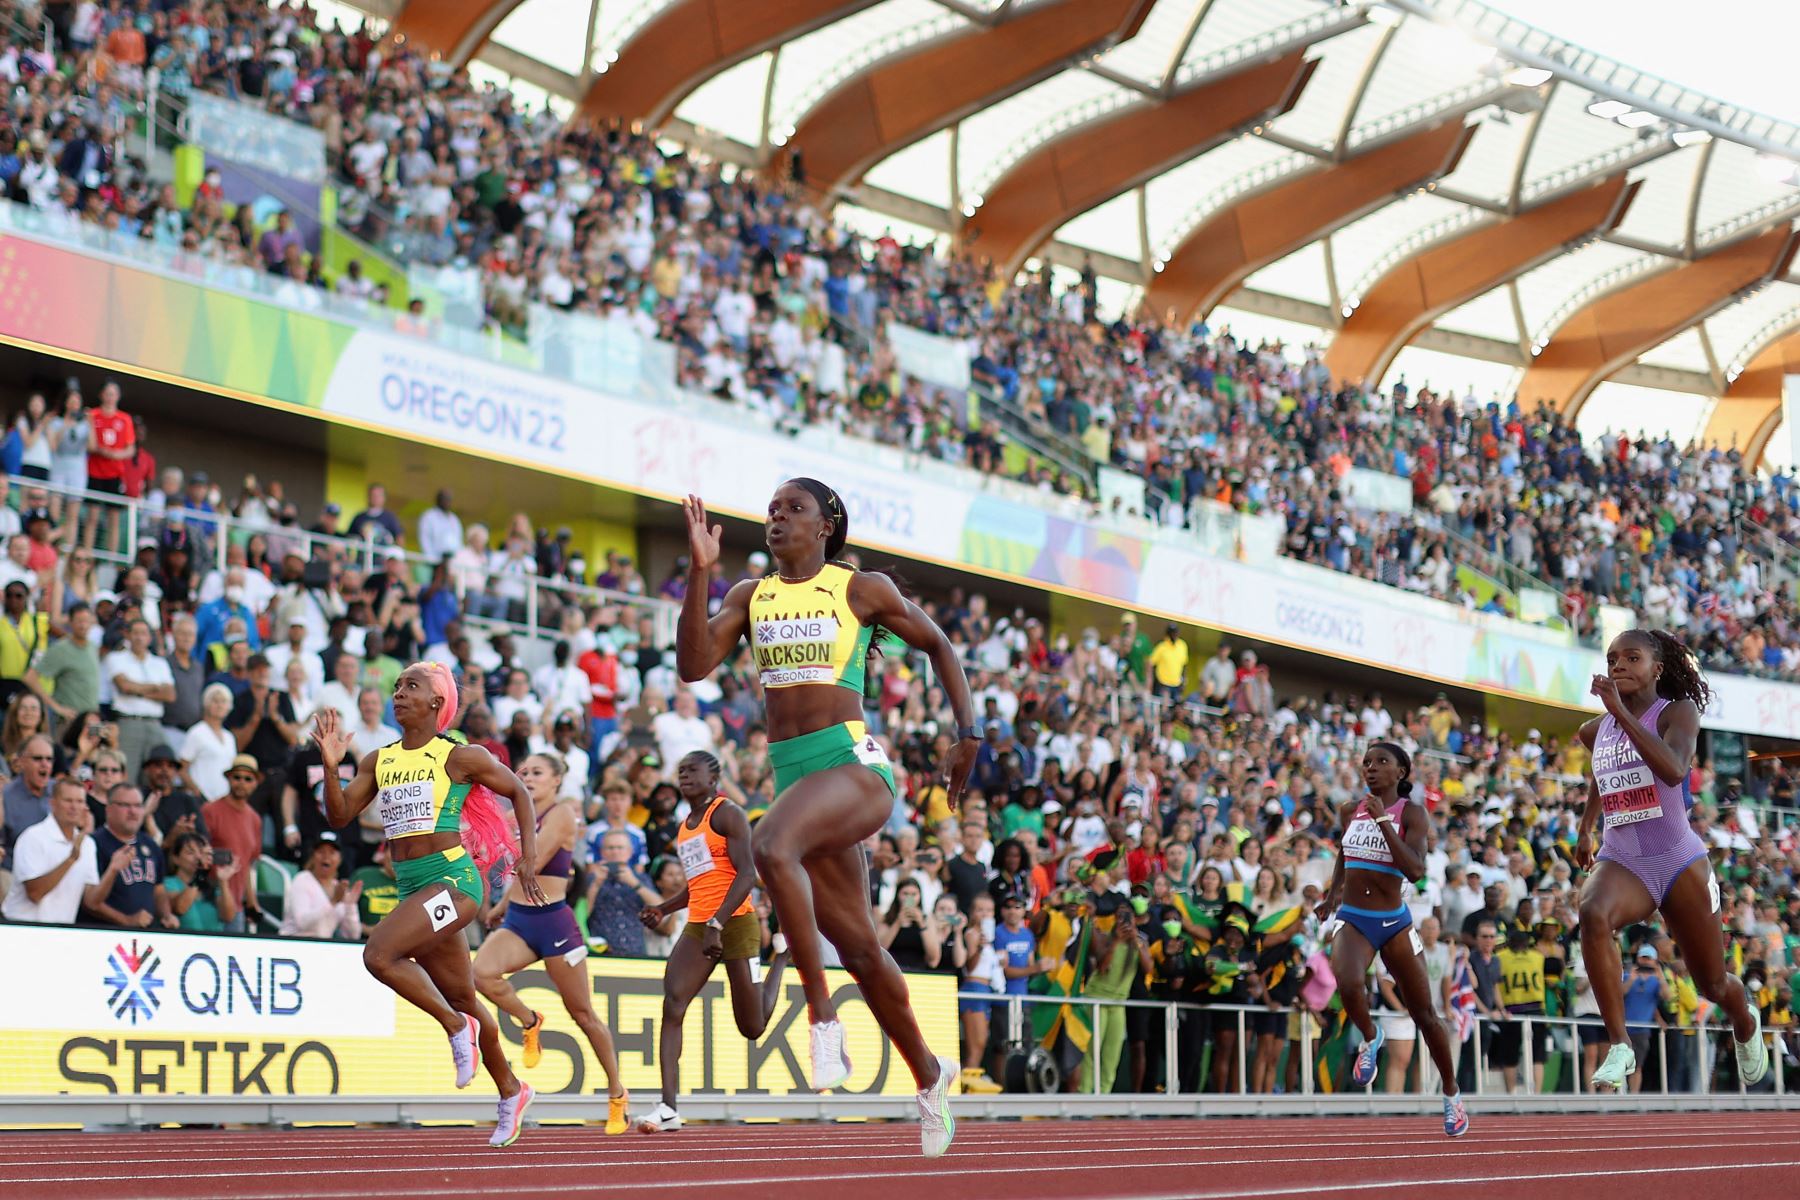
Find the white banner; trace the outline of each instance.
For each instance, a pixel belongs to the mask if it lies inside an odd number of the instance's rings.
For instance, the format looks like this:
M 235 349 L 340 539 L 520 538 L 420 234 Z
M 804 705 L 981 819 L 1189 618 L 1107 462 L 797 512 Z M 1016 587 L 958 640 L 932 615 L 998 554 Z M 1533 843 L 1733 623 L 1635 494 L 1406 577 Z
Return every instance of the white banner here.
M 759 425 L 726 423 L 726 407 L 705 400 L 706 413 L 686 411 L 680 404 L 656 406 L 589 390 L 547 376 L 452 354 L 403 338 L 359 331 L 338 360 L 322 402 L 324 411 L 482 453 L 494 454 L 613 485 L 679 498 L 693 492 L 723 511 L 759 520 L 777 483 L 795 476 L 816 476 L 836 489 L 846 502 L 853 543 L 950 561 L 958 559 L 969 492 L 910 473 L 898 451 L 894 463 L 856 462 L 815 446 L 809 432 L 793 438 Z
M 1342 492 L 1353 507 L 1385 512 L 1403 513 L 1411 511 L 1413 504 L 1411 480 L 1389 473 L 1352 467 L 1341 481 Z
M 0 989 L 0 1029 L 106 1028 L 184 1034 L 258 1035 L 285 1034 L 308 1038 L 323 1035 L 388 1036 L 394 1029 L 393 993 L 372 979 L 363 964 L 361 944 L 207 937 L 162 931 L 10 926 L 6 932 L 8 959 L 15 967 L 9 985 Z
M 895 354 L 897 364 L 903 373 L 935 386 L 965 392 L 971 384 L 970 365 L 975 354 L 972 339 L 955 339 L 911 328 L 891 321 L 887 330 L 887 339 Z

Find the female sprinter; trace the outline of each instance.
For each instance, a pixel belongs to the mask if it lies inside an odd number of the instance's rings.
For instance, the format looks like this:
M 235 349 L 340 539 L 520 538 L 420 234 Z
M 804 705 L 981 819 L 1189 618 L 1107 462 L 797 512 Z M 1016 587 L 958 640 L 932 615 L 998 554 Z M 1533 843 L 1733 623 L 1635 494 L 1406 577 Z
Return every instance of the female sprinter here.
M 1617 636 L 1606 651 L 1607 674 L 1593 676 L 1591 691 L 1605 705 L 1605 714 L 1582 725 L 1578 735 L 1593 753 L 1588 775 L 1588 795 L 1574 854 L 1577 867 L 1593 868 L 1582 889 L 1579 934 L 1589 980 L 1611 1043 L 1607 1056 L 1592 1078 L 1593 1086 L 1622 1090 L 1637 1067 L 1624 1019 L 1622 973 L 1616 932 L 1660 910 L 1701 995 L 1721 1007 L 1731 1019 L 1740 1078 L 1746 1088 L 1760 1081 L 1769 1064 L 1757 1007 L 1749 1003 L 1740 980 L 1726 972 L 1719 918 L 1720 889 L 1710 870 L 1707 847 L 1689 827 L 1687 773 L 1695 751 L 1701 713 L 1711 693 L 1683 642 L 1665 631 L 1631 630 Z M 1594 829 L 1605 818 L 1597 853 Z
M 779 935 L 772 967 L 759 990 L 751 976 L 750 961 L 760 953 L 760 925 L 749 900 L 755 880 L 749 823 L 742 809 L 720 792 L 720 761 L 704 750 L 687 754 L 677 766 L 677 786 L 691 811 L 680 824 L 674 847 L 688 879 L 683 890 L 663 903 L 642 909 L 639 919 L 651 930 L 685 906 L 689 917 L 665 970 L 660 1048 L 662 1101 L 654 1112 L 637 1123 L 641 1133 L 677 1130 L 683 1124 L 676 1108 L 685 1012 L 721 960 L 725 961 L 737 1027 L 746 1039 L 756 1041 L 766 1029 L 779 996 L 779 980 L 786 958 Z
M 958 1065 L 930 1053 L 910 1008 L 906 980 L 880 945 L 871 915 L 862 842 L 880 829 L 892 813 L 895 785 L 887 755 L 862 724 L 862 692 L 867 655 L 878 627 L 927 653 L 953 710 L 957 732 L 945 760 L 950 808 L 959 803 L 980 742 L 967 683 L 954 649 L 942 631 L 885 576 L 835 563 L 847 540 L 847 513 L 837 494 L 817 480 L 798 478 L 779 485 L 768 507 L 764 537 L 776 572 L 734 584 L 714 616 L 707 615 L 707 579 L 719 555 L 722 527 L 708 527 L 704 504 L 694 495 L 685 502 L 690 538 L 689 586 L 678 626 L 677 667 L 682 680 L 699 681 L 723 662 L 742 638 L 748 637 L 763 686 L 777 799 L 753 835 L 753 857 L 801 976 L 811 1020 L 812 1086 L 821 1091 L 843 1084 L 852 1070 L 823 971 L 818 937 L 831 940 L 880 1027 L 905 1059 L 917 1083 L 924 1155 L 935 1157 L 947 1151 L 955 1131 L 946 1096 Z
M 518 1139 L 534 1089 L 515 1077 L 502 1049 L 498 1024 L 478 1001 L 468 948 L 461 931 L 477 914 L 486 894 L 483 881 L 492 862 L 511 853 L 522 898 L 539 906 L 549 903 L 534 878 L 537 853 L 531 796 L 520 779 L 482 748 L 452 741 L 441 735 L 452 726 L 458 705 L 456 684 L 447 666 L 417 662 L 399 675 L 391 701 L 401 739 L 365 756 L 346 788 L 335 771 L 324 774 L 326 815 L 333 827 L 343 828 L 372 802 L 377 803 L 399 889 L 399 905 L 377 925 L 364 949 L 364 963 L 375 977 L 439 1022 L 449 1036 L 458 1089 L 472 1081 L 477 1051 L 500 1092 L 499 1121 L 489 1145 L 506 1147 Z M 350 742 L 334 709 L 317 713 L 314 737 L 325 762 L 340 762 Z M 513 849 L 495 794 L 509 796 L 518 820 L 523 851 Z
M 475 982 L 481 994 L 520 1023 L 524 1035 L 523 1058 L 527 1070 L 541 1062 L 544 1016 L 528 1008 L 505 977 L 541 960 L 568 1013 L 586 1037 L 609 1082 L 609 1102 L 605 1133 L 622 1134 L 628 1129 L 628 1095 L 622 1083 L 612 1036 L 593 1009 L 591 982 L 584 964 L 589 947 L 565 899 L 573 871 L 573 851 L 583 833 L 575 802 L 563 802 L 560 789 L 567 769 L 559 755 L 548 752 L 528 756 L 516 772 L 533 799 L 539 858 L 535 875 L 549 905 L 528 904 L 516 878 L 487 920 L 500 926 L 485 939 L 474 961 Z
M 1342 846 L 1328 893 L 1316 910 L 1322 919 L 1335 910 L 1342 923 L 1334 942 L 1330 961 L 1345 1011 L 1365 1040 L 1352 1068 L 1352 1083 L 1361 1088 L 1373 1082 L 1385 1033 L 1371 1016 L 1366 982 L 1373 956 L 1379 953 L 1419 1034 L 1423 1036 L 1444 1083 L 1444 1130 L 1449 1137 L 1461 1137 L 1470 1123 L 1457 1087 L 1448 1034 L 1434 1012 L 1421 943 L 1401 894 L 1407 880 L 1423 878 L 1428 822 L 1421 806 L 1407 802 L 1411 792 L 1409 755 L 1391 742 L 1373 742 L 1362 759 L 1366 796 L 1341 806 Z

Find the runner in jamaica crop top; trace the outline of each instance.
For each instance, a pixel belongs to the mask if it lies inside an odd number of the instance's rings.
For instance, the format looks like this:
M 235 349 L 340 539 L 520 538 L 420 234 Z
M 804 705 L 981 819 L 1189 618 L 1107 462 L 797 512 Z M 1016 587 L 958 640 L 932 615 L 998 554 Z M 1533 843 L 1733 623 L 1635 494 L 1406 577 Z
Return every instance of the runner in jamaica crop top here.
M 765 690 L 807 684 L 834 684 L 861 694 L 873 628 L 860 623 L 852 610 L 848 595 L 854 570 L 829 562 L 815 576 L 799 583 L 787 583 L 774 573 L 759 582 L 749 602 L 748 617 L 752 651 Z
M 443 832 L 460 833 L 463 805 L 472 785 L 452 782 L 447 771 L 448 758 L 459 744 L 440 735 L 414 750 L 407 750 L 398 740 L 377 751 L 376 774 L 376 807 L 387 838 L 394 839 Z

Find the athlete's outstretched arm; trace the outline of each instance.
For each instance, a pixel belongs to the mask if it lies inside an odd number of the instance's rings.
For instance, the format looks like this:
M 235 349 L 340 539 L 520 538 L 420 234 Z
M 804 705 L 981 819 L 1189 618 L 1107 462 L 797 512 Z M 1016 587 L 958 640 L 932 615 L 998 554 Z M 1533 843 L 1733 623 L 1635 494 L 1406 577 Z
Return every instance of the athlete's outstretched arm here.
M 1616 682 L 1606 675 L 1595 675 L 1590 690 L 1602 703 L 1631 741 L 1658 780 L 1669 787 L 1679 786 L 1686 775 L 1696 749 L 1699 724 L 1698 710 L 1690 700 L 1679 700 L 1667 706 L 1662 713 L 1663 733 L 1648 727 L 1627 709 L 1619 695 Z
M 514 874 L 528 903 L 540 906 L 548 903 L 536 879 L 538 858 L 534 804 L 522 780 L 482 746 L 465 744 L 455 747 L 446 761 L 447 772 L 452 780 L 486 787 L 497 796 L 511 800 L 519 832 L 520 858 L 514 866 Z
M 711 567 L 719 560 L 722 526 L 708 526 L 705 508 L 699 497 L 691 495 L 683 502 L 690 540 L 689 569 L 686 592 L 679 618 L 676 651 L 677 672 L 684 682 L 698 682 L 718 667 L 748 630 L 748 608 L 757 580 L 741 580 L 730 589 L 716 614 L 709 618 L 707 611 Z
M 892 579 L 878 572 L 858 572 L 851 581 L 850 596 L 853 611 L 862 622 L 881 626 L 928 655 L 952 709 L 957 730 L 970 730 L 976 724 L 972 698 L 961 662 L 947 636 L 917 605 L 903 596 Z M 976 737 L 957 738 L 944 765 L 948 779 L 948 804 L 954 809 L 959 803 L 980 746 Z
M 347 787 L 342 786 L 336 766 L 349 748 L 349 739 L 342 728 L 340 714 L 334 709 L 327 707 L 320 709 L 315 721 L 314 739 L 326 768 L 323 773 L 325 815 L 332 828 L 343 828 L 368 806 L 376 794 L 376 754 L 372 752 L 364 756 L 358 765 L 356 774 Z

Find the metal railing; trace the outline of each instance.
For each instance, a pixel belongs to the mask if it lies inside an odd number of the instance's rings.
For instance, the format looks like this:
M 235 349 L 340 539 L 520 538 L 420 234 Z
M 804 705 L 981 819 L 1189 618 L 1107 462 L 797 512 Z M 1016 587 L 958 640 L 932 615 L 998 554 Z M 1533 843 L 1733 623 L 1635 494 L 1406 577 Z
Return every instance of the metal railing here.
M 187 528 L 193 548 L 190 561 L 199 569 L 203 561 L 220 572 L 227 570 L 229 546 L 246 544 L 257 533 L 268 539 L 271 562 L 292 551 L 306 560 L 329 558 L 372 576 L 397 549 L 405 559 L 414 585 L 427 583 L 438 562 L 417 552 L 376 539 L 372 531 L 361 537 L 314 533 L 303 528 L 247 520 L 227 512 L 215 512 L 178 505 L 159 510 L 148 508 L 144 501 L 18 476 L 7 476 L 13 495 L 22 497 L 35 488 L 62 502 L 64 528 L 77 521 L 73 540 L 84 538 L 89 506 L 114 510 L 114 520 L 95 522 L 95 558 L 121 569 L 135 560 L 135 549 L 144 537 L 158 538 L 171 523 Z M 651 616 L 657 644 L 672 644 L 680 606 L 670 601 L 544 577 L 534 572 L 507 577 L 523 594 L 500 596 L 510 602 L 504 615 L 470 611 L 470 595 L 496 596 L 493 572 L 483 571 L 483 586 L 471 587 L 468 577 L 453 572 L 451 581 L 457 595 L 460 620 L 494 635 L 504 631 L 533 644 L 529 649 L 543 652 L 559 633 L 545 618 L 567 607 L 616 606 L 635 616 Z M 103 524 L 114 524 L 112 545 L 102 545 Z
M 1255 1052 L 1250 1043 L 1251 1015 L 1300 1016 L 1298 1076 L 1301 1096 L 1360 1090 L 1347 1082 L 1348 1064 L 1363 1041 L 1351 1023 L 1321 1039 L 1309 1018 L 1330 1019 L 1336 1014 L 1291 1006 L 1208 1004 L 1168 1000 L 1117 1000 L 1099 997 L 959 992 L 958 1001 L 990 1001 L 994 1018 L 1007 1020 L 1006 1047 L 1019 1050 L 1039 1043 L 1027 1035 L 1026 1005 L 1068 1006 L 1085 1012 L 1088 1030 L 1097 1029 L 1102 1008 L 1158 1010 L 1163 1014 L 1163 1095 L 1181 1095 L 1183 1018 L 1214 1017 L 1215 1027 L 1199 1047 L 1204 1061 L 1209 1048 L 1217 1048 L 1217 1017 L 1225 1015 L 1234 1043 L 1227 1077 L 1236 1080 L 1229 1093 L 1251 1097 L 1249 1068 Z M 1567 1063 L 1569 1088 L 1560 1073 L 1555 1094 L 1586 1096 L 1595 1094 L 1584 1065 L 1579 1029 L 1605 1029 L 1598 1017 L 1555 1017 L 1533 1014 L 1510 1014 L 1504 1021 L 1477 1016 L 1468 1038 L 1458 1039 L 1454 1018 L 1437 1013 L 1447 1029 L 1465 1095 L 1513 1094 L 1505 1085 L 1504 1069 L 1492 1063 L 1489 1044 L 1497 1031 L 1508 1025 L 1517 1025 L 1521 1052 L 1515 1070 L 1523 1094 L 1541 1094 L 1537 1080 L 1539 1064 L 1534 1055 L 1540 1025 L 1550 1053 Z M 1712 1094 L 1721 1029 L 1713 1025 L 1643 1029 L 1650 1038 L 1637 1075 L 1655 1074 L 1656 1095 Z M 1782 1097 L 1793 1095 L 1800 1080 L 1800 1062 L 1789 1060 L 1797 1050 L 1795 1025 L 1765 1026 L 1763 1032 L 1770 1057 L 1768 1072 L 1754 1090 Z M 1341 1088 L 1335 1077 L 1322 1089 L 1315 1046 L 1343 1039 L 1342 1070 L 1346 1076 Z M 1401 1093 L 1428 1092 L 1442 1083 L 1421 1036 L 1407 1065 L 1418 1063 L 1418 1089 L 1402 1084 Z M 1690 1048 L 1680 1043 L 1692 1040 L 1692 1088 L 1672 1087 L 1673 1067 Z M 1270 1091 L 1286 1091 L 1287 1056 L 1295 1051 L 1285 1032 Z M 1100 1072 L 1084 1069 L 1079 1091 L 1100 1096 Z M 1372 1010 L 1374 1021 L 1408 1017 L 1404 1012 Z M 1212 1091 L 1198 1073 L 1212 1062 L 1188 1063 L 1204 1091 Z M 1734 1091 L 1750 1094 L 1738 1079 Z M 1082 1056 L 1084 1065 L 1092 1058 L 1091 1050 Z M 1626 1084 L 1634 1095 L 1642 1090 Z M 1385 1074 L 1376 1077 L 1385 1086 Z

